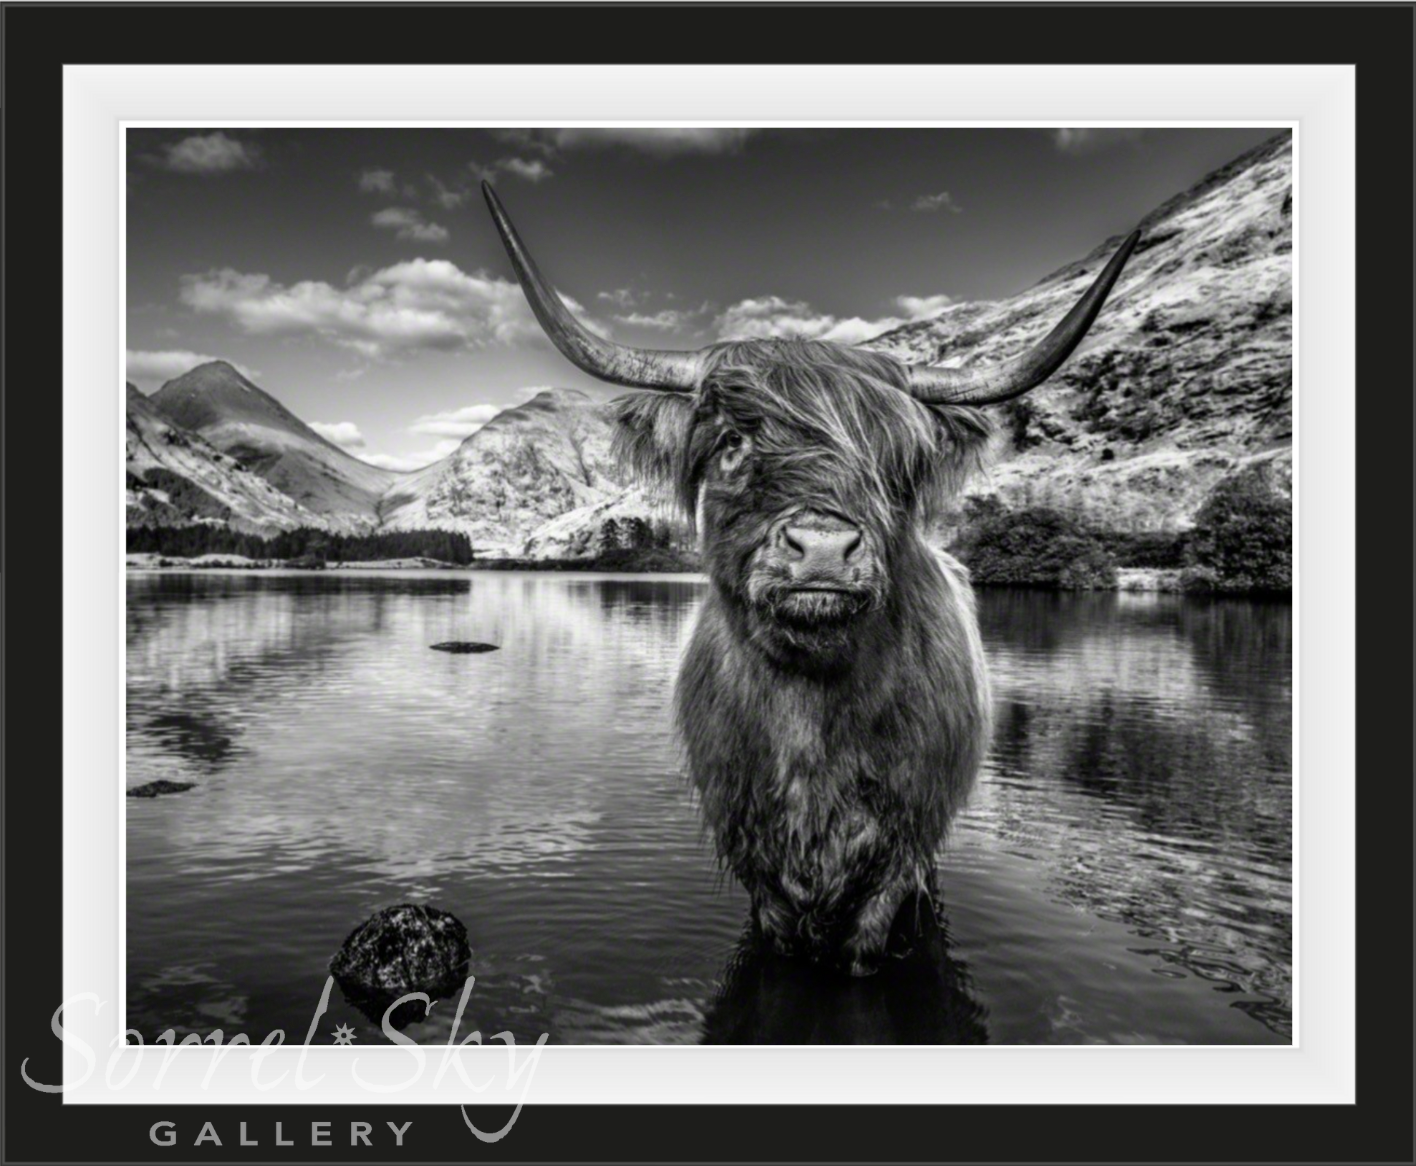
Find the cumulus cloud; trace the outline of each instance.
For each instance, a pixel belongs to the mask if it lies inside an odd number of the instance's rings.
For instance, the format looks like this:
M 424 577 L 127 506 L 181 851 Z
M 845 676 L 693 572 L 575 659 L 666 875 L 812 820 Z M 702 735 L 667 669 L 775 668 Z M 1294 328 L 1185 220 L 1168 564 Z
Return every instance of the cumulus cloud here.
M 509 173 L 534 184 L 553 176 L 553 171 L 540 159 L 525 159 L 513 156 L 501 159 L 495 165 L 496 169 Z
M 445 227 L 427 220 L 415 209 L 402 207 L 394 207 L 379 211 L 371 217 L 370 224 L 379 229 L 393 230 L 398 238 L 434 243 L 446 242 L 450 237 L 450 233 Z
M 372 193 L 391 194 L 396 191 L 396 178 L 393 171 L 384 169 L 366 169 L 359 174 L 358 187 L 362 193 Z
M 629 326 L 666 332 L 677 331 L 696 326 L 696 320 L 712 311 L 712 305 L 706 304 L 696 309 L 665 309 L 652 313 L 632 311 L 612 317 L 618 322 Z
M 349 450 L 363 448 L 366 444 L 366 439 L 355 423 L 347 421 L 328 423 L 312 421 L 308 425 L 318 434 L 334 444 Z
M 428 174 L 426 178 L 431 191 L 431 199 L 444 209 L 454 209 L 462 205 L 466 200 L 470 192 L 465 188 L 456 188 L 446 185 L 434 175 Z
M 949 191 L 943 191 L 936 194 L 923 194 L 917 197 L 910 206 L 914 212 L 933 213 L 944 210 L 954 214 L 962 213 L 962 208 L 953 199 Z
M 143 390 L 155 389 L 165 382 L 181 375 L 202 364 L 226 358 L 184 350 L 168 350 L 156 351 L 127 349 L 126 354 L 126 378 Z M 233 361 L 228 361 L 246 378 L 254 381 L 260 376 L 259 372 Z
M 502 406 L 491 404 L 475 404 L 458 409 L 420 416 L 408 428 L 411 433 L 462 440 L 479 430 L 502 411 Z
M 954 302 L 953 298 L 945 294 L 922 297 L 905 295 L 897 297 L 895 302 L 910 320 L 932 317 Z
M 166 169 L 184 174 L 211 175 L 258 168 L 262 160 L 262 151 L 254 142 L 244 142 L 230 137 L 222 131 L 209 134 L 190 136 L 165 147 L 156 161 Z
M 1121 127 L 1117 128 L 1060 128 L 1050 131 L 1056 149 L 1064 153 L 1077 155 L 1093 153 L 1136 142 L 1140 139 L 1142 132 L 1139 128 Z
M 419 351 L 468 349 L 491 343 L 515 344 L 544 341 L 518 284 L 480 273 L 468 274 L 449 261 L 418 258 L 364 274 L 343 288 L 316 279 L 285 285 L 262 273 L 243 273 L 229 268 L 182 276 L 180 301 L 197 312 L 223 317 L 247 334 L 275 336 L 316 336 L 375 360 Z M 565 300 L 573 312 L 584 312 L 574 300 Z
M 468 167 L 475 179 L 495 182 L 500 175 L 509 174 L 534 184 L 553 177 L 554 171 L 540 158 L 524 158 L 517 156 L 502 157 L 491 164 L 483 165 L 475 161 L 469 162 Z
M 928 297 L 900 296 L 894 300 L 902 314 L 869 319 L 858 317 L 845 318 L 818 311 L 805 301 L 793 301 L 774 295 L 746 299 L 734 304 L 718 315 L 713 324 L 720 340 L 786 338 L 826 340 L 846 345 L 855 345 L 910 322 L 932 316 L 953 301 L 943 294 Z
M 502 140 L 550 158 L 563 151 L 590 149 L 623 148 L 661 158 L 687 154 L 722 154 L 739 152 L 751 136 L 759 131 L 747 128 L 682 126 L 665 128 L 576 128 L 503 130 L 496 135 Z
M 359 455 L 361 460 L 384 469 L 406 472 L 423 468 L 453 453 L 460 444 L 460 440 L 455 438 L 441 441 L 427 449 L 406 455 L 376 454 L 363 453 Z
M 806 301 L 789 301 L 780 296 L 770 295 L 740 301 L 729 307 L 714 320 L 714 327 L 721 339 L 752 339 L 785 338 L 819 339 L 853 345 L 884 330 L 874 323 L 857 318 L 842 319 L 830 314 L 816 311 Z
M 628 310 L 634 307 L 642 297 L 627 286 L 609 291 L 602 291 L 597 294 L 597 299 L 604 301 L 621 310 Z

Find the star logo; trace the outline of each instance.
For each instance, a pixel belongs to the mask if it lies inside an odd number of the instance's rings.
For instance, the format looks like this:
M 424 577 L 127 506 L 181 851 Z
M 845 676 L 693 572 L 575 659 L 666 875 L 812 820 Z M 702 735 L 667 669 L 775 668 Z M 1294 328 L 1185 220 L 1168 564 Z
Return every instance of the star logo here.
M 353 1043 L 356 1038 L 353 1027 L 340 1024 L 333 1034 L 334 1038 L 334 1044 L 339 1045 L 349 1045 Z

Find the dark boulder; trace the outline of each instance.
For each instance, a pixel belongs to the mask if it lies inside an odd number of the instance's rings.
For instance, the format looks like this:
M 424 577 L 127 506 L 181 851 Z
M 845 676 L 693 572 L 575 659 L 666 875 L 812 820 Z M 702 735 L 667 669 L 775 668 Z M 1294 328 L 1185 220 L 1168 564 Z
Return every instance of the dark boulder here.
M 458 641 L 449 641 L 431 645 L 432 650 L 441 651 L 456 654 L 484 653 L 499 650 L 499 646 L 485 643 Z
M 126 796 L 137 798 L 154 798 L 161 795 L 186 791 L 195 788 L 195 783 L 170 781 L 165 779 L 160 779 L 126 790 Z
M 423 905 L 404 904 L 382 909 L 354 930 L 332 959 L 329 968 L 349 996 L 396 998 L 400 995 L 422 991 L 434 996 L 462 979 L 471 955 L 467 932 L 462 923 L 451 914 Z

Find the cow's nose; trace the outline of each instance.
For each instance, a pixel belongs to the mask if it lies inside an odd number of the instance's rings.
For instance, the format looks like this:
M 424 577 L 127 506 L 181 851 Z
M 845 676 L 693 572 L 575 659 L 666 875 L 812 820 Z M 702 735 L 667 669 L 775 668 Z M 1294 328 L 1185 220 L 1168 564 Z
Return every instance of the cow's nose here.
M 831 572 L 838 571 L 851 561 L 862 542 L 861 532 L 855 528 L 834 519 L 823 523 L 790 523 L 783 530 L 783 538 L 796 568 L 804 574 L 816 571 Z

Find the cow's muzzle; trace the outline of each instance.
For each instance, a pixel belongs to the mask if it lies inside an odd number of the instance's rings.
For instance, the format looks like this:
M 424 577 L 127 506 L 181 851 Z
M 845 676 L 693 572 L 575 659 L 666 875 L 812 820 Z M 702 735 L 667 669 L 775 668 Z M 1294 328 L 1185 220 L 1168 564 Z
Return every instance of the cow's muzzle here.
M 779 617 L 794 623 L 830 622 L 855 615 L 871 605 L 878 578 L 871 541 L 859 527 L 841 515 L 816 511 L 800 511 L 781 520 L 774 529 L 763 559 L 767 571 L 763 596 Z
M 862 531 L 852 523 L 837 515 L 811 511 L 802 511 L 790 516 L 778 526 L 774 540 L 774 557 L 785 570 L 788 585 L 804 589 L 849 589 L 863 580 L 869 557 Z

